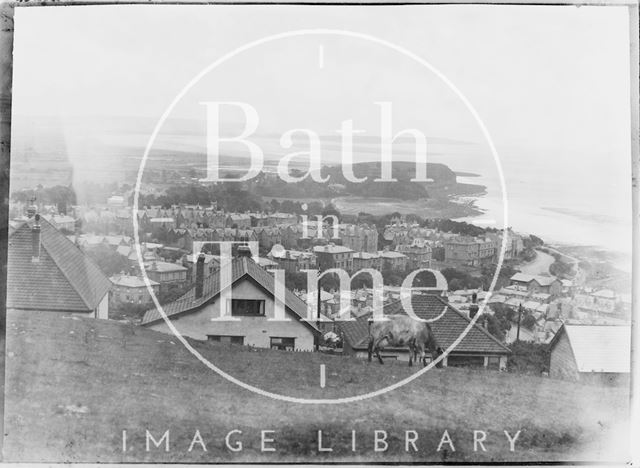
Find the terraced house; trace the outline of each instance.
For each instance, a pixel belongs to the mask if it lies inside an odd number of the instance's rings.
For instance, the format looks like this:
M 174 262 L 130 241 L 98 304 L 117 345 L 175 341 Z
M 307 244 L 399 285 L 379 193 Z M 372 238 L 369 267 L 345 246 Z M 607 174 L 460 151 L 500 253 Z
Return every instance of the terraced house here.
M 339 246 L 332 244 L 314 247 L 313 251 L 316 255 L 318 259 L 318 268 L 322 271 L 332 268 L 339 268 L 348 271 L 348 272 L 353 270 L 353 250 L 343 246 Z

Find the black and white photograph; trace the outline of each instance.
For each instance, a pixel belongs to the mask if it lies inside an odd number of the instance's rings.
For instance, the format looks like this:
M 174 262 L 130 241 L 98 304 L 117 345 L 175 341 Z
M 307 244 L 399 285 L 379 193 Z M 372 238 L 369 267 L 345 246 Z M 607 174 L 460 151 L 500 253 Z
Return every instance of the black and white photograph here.
M 2 461 L 7 463 L 300 464 L 567 464 L 630 465 L 634 448 L 633 395 L 637 308 L 638 184 L 638 3 L 604 4 L 399 3 L 395 4 L 142 2 L 52 1 L 1 4 L 0 153 L 3 157 L 2 262 L 4 266 L 0 355 L 4 366 Z

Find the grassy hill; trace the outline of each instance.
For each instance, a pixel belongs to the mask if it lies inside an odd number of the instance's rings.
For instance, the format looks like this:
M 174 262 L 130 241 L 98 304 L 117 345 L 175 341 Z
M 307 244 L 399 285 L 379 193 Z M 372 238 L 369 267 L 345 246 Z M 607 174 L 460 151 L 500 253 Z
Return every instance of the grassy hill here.
M 345 405 L 298 405 L 262 397 L 234 385 L 205 368 L 172 336 L 118 323 L 50 314 L 13 312 L 7 317 L 7 348 L 5 434 L 5 461 L 201 462 L 292 461 L 394 461 L 433 462 L 624 459 L 624 452 L 611 441 L 625 442 L 628 389 L 592 387 L 544 378 L 477 370 L 450 368 L 430 371 L 413 382 L 393 392 L 371 399 Z M 199 351 L 232 375 L 267 390 L 300 397 L 337 397 L 372 391 L 411 373 L 405 363 L 371 364 L 356 359 L 313 353 L 292 353 L 209 343 L 196 343 Z M 145 429 L 157 438 L 170 429 L 170 452 L 157 447 L 145 452 Z M 242 430 L 243 451 L 233 452 L 225 447 L 224 436 L 233 429 Z M 276 452 L 261 452 L 260 430 L 274 430 Z M 373 451 L 374 429 L 388 432 L 389 449 L 383 453 Z M 486 452 L 473 452 L 473 429 L 487 431 Z M 417 452 L 405 451 L 405 430 L 418 432 Z M 456 450 L 435 451 L 445 429 L 449 432 Z M 324 432 L 324 443 L 333 447 L 333 452 L 317 453 L 317 430 Z M 197 428 L 201 434 L 208 452 L 197 445 L 190 453 L 188 449 Z M 504 429 L 512 435 L 522 429 L 514 452 L 510 452 Z M 319 386 L 319 364 L 327 365 L 327 387 Z M 128 430 L 128 452 L 121 452 L 121 430 Z M 357 450 L 351 451 L 351 430 L 356 430 Z

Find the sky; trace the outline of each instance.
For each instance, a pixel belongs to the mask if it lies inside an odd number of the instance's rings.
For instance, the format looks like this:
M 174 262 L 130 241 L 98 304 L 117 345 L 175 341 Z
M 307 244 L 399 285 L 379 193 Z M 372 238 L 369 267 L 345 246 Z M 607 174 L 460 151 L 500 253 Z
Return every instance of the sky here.
M 629 125 L 628 19 L 625 7 L 521 7 L 485 5 L 372 7 L 214 6 L 113 6 L 16 9 L 14 112 L 20 115 L 49 115 L 57 117 L 124 116 L 159 118 L 173 98 L 196 74 L 224 54 L 251 41 L 286 31 L 319 28 L 339 29 L 372 35 L 410 50 L 436 67 L 467 96 L 499 144 L 577 151 L 627 150 Z M 202 118 L 205 112 L 196 100 L 245 98 L 263 114 L 261 131 L 281 131 L 303 125 L 314 126 L 320 133 L 335 130 L 339 124 L 331 116 L 351 117 L 367 126 L 367 116 L 375 115 L 374 100 L 392 99 L 398 106 L 415 104 L 401 113 L 409 124 L 425 119 L 434 133 L 454 133 L 451 138 L 477 137 L 470 119 L 464 120 L 457 98 L 435 77 L 396 52 L 359 40 L 335 37 L 298 37 L 269 43 L 238 56 L 209 75 L 190 105 L 177 110 L 185 117 Z M 317 69 L 317 48 L 324 46 L 324 70 Z M 449 120 L 466 128 L 453 131 L 441 122 Z M 416 96 L 425 107 L 415 105 Z
M 104 151 L 95 150 L 99 145 L 118 144 L 143 148 L 158 120 L 188 83 L 219 58 L 251 42 L 288 31 L 330 29 L 368 35 L 407 50 L 428 63 L 434 70 L 380 43 L 334 34 L 309 34 L 269 41 L 239 53 L 203 76 L 174 107 L 155 144 L 169 148 L 188 148 L 204 151 L 206 125 L 204 101 L 232 101 L 250 103 L 261 119 L 254 136 L 270 156 L 288 153 L 278 143 L 283 131 L 302 127 L 319 133 L 327 160 L 340 160 L 340 146 L 336 131 L 347 118 L 364 134 L 356 139 L 355 150 L 366 159 L 377 157 L 380 122 L 379 101 L 392 102 L 394 131 L 415 127 L 427 136 L 430 160 L 448 163 L 454 170 L 480 173 L 496 185 L 497 167 L 478 122 L 444 77 L 467 99 L 492 137 L 513 196 L 544 197 L 544 206 L 625 217 L 630 217 L 630 112 L 629 21 L 626 7 L 561 6 L 431 5 L 363 7 L 126 5 L 122 6 L 41 7 L 17 8 L 15 20 L 13 110 L 15 151 L 39 138 L 28 123 L 57 121 L 64 134 L 68 156 L 73 165 L 91 168 L 95 158 L 104 158 Z M 236 135 L 244 126 L 244 115 L 236 109 L 221 116 L 225 131 Z M 397 143 L 393 153 L 407 156 L 413 147 L 411 139 Z M 305 138 L 297 139 L 293 149 L 306 146 Z

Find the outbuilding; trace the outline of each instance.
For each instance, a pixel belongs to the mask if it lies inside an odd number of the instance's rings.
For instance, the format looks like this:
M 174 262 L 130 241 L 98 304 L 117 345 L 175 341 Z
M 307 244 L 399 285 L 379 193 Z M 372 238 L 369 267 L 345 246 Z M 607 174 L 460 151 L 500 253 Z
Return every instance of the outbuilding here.
M 550 377 L 588 383 L 599 383 L 628 385 L 630 374 L 630 344 L 631 328 L 627 325 L 573 325 L 563 324 L 550 343 Z

